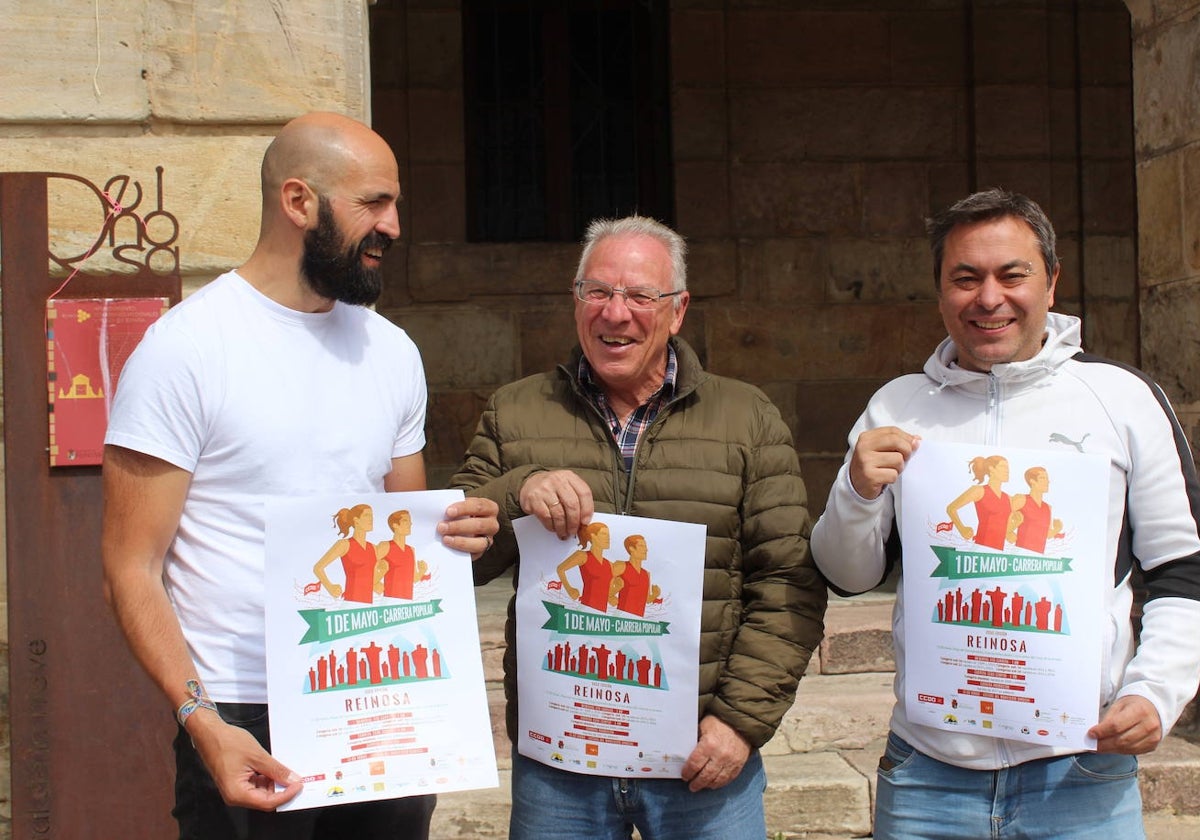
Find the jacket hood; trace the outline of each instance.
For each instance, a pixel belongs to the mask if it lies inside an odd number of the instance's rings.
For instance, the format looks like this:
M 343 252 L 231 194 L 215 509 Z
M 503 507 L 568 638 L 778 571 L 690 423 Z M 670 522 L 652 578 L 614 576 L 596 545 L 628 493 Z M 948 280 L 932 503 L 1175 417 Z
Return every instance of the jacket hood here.
M 1051 312 L 1047 316 L 1045 341 L 1037 355 L 1029 360 L 993 365 L 990 374 L 1005 382 L 1014 384 L 1038 379 L 1047 374 L 1052 373 L 1066 361 L 1081 351 L 1081 321 L 1074 316 Z M 988 374 L 967 370 L 958 366 L 956 362 L 958 351 L 953 341 L 948 337 L 941 342 L 925 364 L 924 373 L 940 387 L 956 386 L 985 380 Z

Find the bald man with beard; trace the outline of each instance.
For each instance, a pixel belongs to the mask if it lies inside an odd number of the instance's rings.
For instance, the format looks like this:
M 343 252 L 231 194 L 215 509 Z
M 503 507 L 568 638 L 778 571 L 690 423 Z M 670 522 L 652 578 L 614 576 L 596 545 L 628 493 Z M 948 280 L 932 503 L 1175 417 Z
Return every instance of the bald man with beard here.
M 423 458 L 426 388 L 419 352 L 403 331 L 366 307 L 381 293 L 381 259 L 400 232 L 398 166 L 388 143 L 361 122 L 332 113 L 312 113 L 290 121 L 268 147 L 262 165 L 262 222 L 257 246 L 245 264 L 213 281 L 166 314 L 150 329 L 124 369 L 114 402 L 105 446 L 103 555 L 105 594 L 134 654 L 176 711 L 176 815 L 182 840 L 226 839 L 426 838 L 435 797 L 414 797 L 279 813 L 273 810 L 300 793 L 301 779 L 269 754 L 265 648 L 263 501 L 268 497 L 423 490 L 426 486 Z M 497 505 L 483 498 L 452 504 L 438 528 L 447 546 L 479 556 L 497 531 Z

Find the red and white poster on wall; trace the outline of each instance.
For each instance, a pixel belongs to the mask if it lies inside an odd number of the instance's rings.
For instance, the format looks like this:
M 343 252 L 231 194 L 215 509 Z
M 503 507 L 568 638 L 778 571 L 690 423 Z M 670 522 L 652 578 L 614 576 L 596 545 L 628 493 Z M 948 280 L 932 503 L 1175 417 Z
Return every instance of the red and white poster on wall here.
M 119 374 L 148 327 L 168 310 L 170 303 L 167 297 L 133 298 L 50 299 L 46 307 L 47 373 L 50 466 L 95 465 L 101 463 L 104 438 L 110 406 Z

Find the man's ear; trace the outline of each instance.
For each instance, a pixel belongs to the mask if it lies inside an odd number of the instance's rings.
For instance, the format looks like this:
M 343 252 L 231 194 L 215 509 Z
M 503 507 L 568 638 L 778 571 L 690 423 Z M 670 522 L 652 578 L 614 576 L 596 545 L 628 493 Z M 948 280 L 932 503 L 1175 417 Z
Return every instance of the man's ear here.
M 669 334 L 673 336 L 678 334 L 682 326 L 690 298 L 690 293 L 685 291 L 675 299 L 679 302 L 676 307 L 673 302 L 674 310 Z
M 1061 268 L 1061 262 L 1055 266 L 1049 281 L 1048 294 L 1049 298 L 1048 303 L 1048 308 L 1054 306 L 1054 295 Z
M 298 227 L 306 230 L 315 226 L 317 220 L 319 201 L 315 192 L 304 180 L 297 178 L 290 178 L 285 181 L 281 187 L 280 193 L 281 211 L 285 217 Z

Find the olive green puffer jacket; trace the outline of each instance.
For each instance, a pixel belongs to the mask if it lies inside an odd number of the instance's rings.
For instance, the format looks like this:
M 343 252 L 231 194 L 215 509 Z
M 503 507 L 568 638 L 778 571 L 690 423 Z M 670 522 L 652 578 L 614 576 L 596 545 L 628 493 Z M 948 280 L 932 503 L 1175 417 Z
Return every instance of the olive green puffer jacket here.
M 632 471 L 626 470 L 621 453 L 599 412 L 583 394 L 577 381 L 579 347 L 566 366 L 501 387 L 489 400 L 462 467 L 449 484 L 499 503 L 501 528 L 493 546 L 473 565 L 476 585 L 488 582 L 518 562 L 518 552 L 510 521 L 524 515 L 517 500 L 522 482 L 537 471 L 571 469 L 589 485 L 598 511 L 707 525 L 700 649 L 699 715 L 713 714 L 739 732 L 756 748 L 768 741 L 793 701 L 797 683 L 822 636 L 827 589 L 809 556 L 806 493 L 788 428 L 763 392 L 746 383 L 705 373 L 690 346 L 675 338 L 678 372 L 675 394 L 640 439 Z M 517 730 L 515 617 L 510 600 L 504 665 L 508 732 L 511 739 Z

